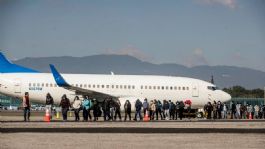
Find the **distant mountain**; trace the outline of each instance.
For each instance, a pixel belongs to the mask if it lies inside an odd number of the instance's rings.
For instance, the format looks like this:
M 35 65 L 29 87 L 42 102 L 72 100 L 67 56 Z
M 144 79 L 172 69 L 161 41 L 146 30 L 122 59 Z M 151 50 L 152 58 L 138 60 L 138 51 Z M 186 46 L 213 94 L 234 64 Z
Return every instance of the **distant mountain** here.
M 204 80 L 209 81 L 212 74 L 214 77 L 215 83 L 222 88 L 225 87 L 230 87 L 235 85 L 239 85 L 249 89 L 258 88 L 264 88 L 265 84 L 265 72 L 260 71 L 252 69 L 236 67 L 232 66 L 198 66 L 190 68 L 186 67 L 182 65 L 174 64 L 153 64 L 148 62 L 144 62 L 133 57 L 125 55 L 93 55 L 95 56 L 77 57 L 71 57 L 67 56 L 61 57 L 54 57 L 32 58 L 25 58 L 20 60 L 14 61 L 14 63 L 37 70 L 41 72 L 50 72 L 49 68 L 49 64 L 55 64 L 59 71 L 63 73 L 79 73 L 102 74 L 108 74 L 112 71 L 116 74 L 130 74 L 153 75 L 185 76 L 188 77 L 196 78 Z

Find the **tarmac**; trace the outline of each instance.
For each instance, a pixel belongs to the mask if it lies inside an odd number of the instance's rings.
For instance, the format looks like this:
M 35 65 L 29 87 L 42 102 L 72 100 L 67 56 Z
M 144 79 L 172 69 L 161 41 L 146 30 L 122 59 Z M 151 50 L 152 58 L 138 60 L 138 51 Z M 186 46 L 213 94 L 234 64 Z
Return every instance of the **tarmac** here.
M 73 115 L 69 117 L 69 121 L 65 122 L 62 121 L 61 116 L 58 120 L 55 116 L 51 122 L 44 122 L 43 117 L 41 113 L 36 114 L 33 111 L 30 122 L 24 122 L 21 113 L 17 114 L 11 113 L 0 112 L 0 143 L 1 149 L 32 148 L 58 148 L 62 147 L 66 149 L 81 148 L 134 148 L 158 149 L 165 148 L 203 148 L 207 149 L 214 148 L 231 148 L 235 149 L 254 148 L 265 148 L 265 120 L 216 120 L 194 119 L 189 119 L 169 121 L 129 122 L 113 121 L 105 123 L 101 117 L 98 122 L 89 121 L 87 122 L 75 122 Z

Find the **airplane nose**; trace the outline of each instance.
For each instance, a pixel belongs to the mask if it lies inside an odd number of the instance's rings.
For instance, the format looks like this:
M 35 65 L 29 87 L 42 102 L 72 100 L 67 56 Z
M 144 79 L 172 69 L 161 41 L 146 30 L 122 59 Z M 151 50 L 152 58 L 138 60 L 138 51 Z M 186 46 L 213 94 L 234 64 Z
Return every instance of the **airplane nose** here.
M 223 92 L 223 102 L 227 102 L 227 101 L 231 100 L 231 95 L 225 92 Z

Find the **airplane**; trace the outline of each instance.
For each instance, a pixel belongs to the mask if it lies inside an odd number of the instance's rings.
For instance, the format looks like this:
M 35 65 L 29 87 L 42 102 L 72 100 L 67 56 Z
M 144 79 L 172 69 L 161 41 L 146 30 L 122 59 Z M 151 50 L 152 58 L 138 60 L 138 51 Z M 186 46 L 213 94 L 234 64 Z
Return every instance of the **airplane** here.
M 49 93 L 53 96 L 55 104 L 59 104 L 63 94 L 66 94 L 70 101 L 73 101 L 74 97 L 86 95 L 100 102 L 107 98 L 111 98 L 116 100 L 119 99 L 121 103 L 121 110 L 124 110 L 125 101 L 128 100 L 132 103 L 132 110 L 135 110 L 134 104 L 138 98 L 142 101 L 146 98 L 150 101 L 155 99 L 160 100 L 171 100 L 172 102 L 190 100 L 192 104 L 192 108 L 198 109 L 203 108 L 206 103 L 215 101 L 228 102 L 232 97 L 227 93 L 217 88 L 214 84 L 201 80 L 192 78 L 167 76 L 145 75 L 117 75 L 113 73 L 109 74 L 60 74 L 54 65 L 50 65 L 51 73 L 42 73 L 32 69 L 23 67 L 12 63 L 0 52 L 0 94 L 18 98 L 22 98 L 25 92 L 29 92 L 30 100 L 40 103 L 45 103 L 46 94 Z

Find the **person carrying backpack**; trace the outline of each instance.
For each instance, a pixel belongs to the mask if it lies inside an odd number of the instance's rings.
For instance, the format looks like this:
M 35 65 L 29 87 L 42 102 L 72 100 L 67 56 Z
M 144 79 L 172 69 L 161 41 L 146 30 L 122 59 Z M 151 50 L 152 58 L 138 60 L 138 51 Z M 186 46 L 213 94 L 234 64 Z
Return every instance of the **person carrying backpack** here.
M 141 114 L 141 110 L 142 106 L 143 106 L 141 101 L 138 99 L 137 100 L 135 104 L 135 109 L 136 109 L 134 121 L 137 121 L 137 115 L 139 115 L 141 121 L 143 118 Z
M 70 107 L 70 102 L 66 95 L 65 93 L 62 97 L 59 107 L 60 105 L 62 109 L 63 121 L 67 121 L 67 113 Z

